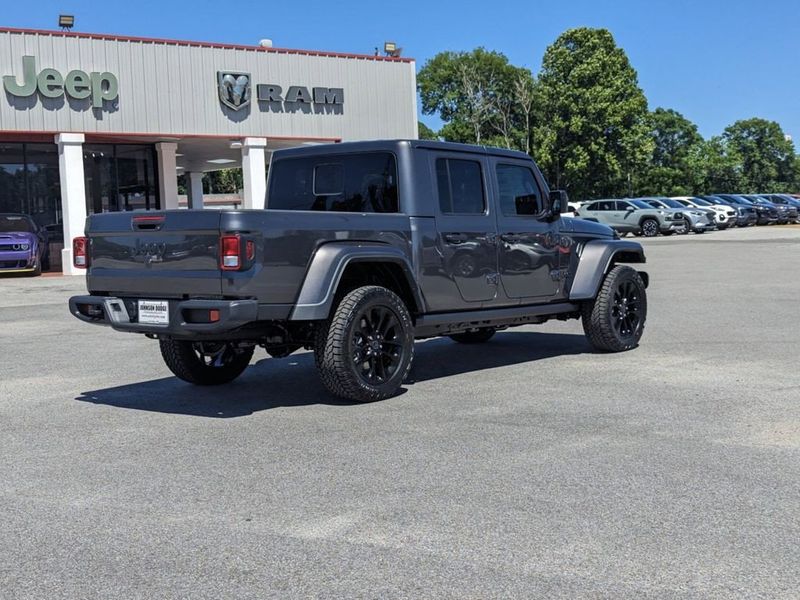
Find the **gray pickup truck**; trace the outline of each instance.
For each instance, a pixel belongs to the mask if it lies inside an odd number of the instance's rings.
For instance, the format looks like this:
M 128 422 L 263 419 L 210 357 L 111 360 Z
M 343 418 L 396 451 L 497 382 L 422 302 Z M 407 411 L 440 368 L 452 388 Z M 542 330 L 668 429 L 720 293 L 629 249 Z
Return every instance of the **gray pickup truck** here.
M 87 268 L 88 294 L 69 299 L 70 312 L 80 320 L 158 339 L 165 364 L 181 379 L 200 386 L 227 383 L 243 373 L 259 345 L 272 357 L 284 357 L 301 348 L 313 350 L 320 377 L 330 393 L 354 401 L 371 401 L 395 395 L 411 367 L 415 339 L 446 335 L 459 343 L 486 343 L 498 329 L 556 319 L 581 318 L 590 344 L 601 351 L 625 351 L 638 345 L 645 324 L 647 275 L 630 266 L 646 262 L 641 245 L 619 239 L 607 225 L 563 217 L 567 199 L 564 192 L 550 192 L 536 164 L 525 154 L 500 149 L 427 141 L 373 141 L 279 150 L 271 156 L 266 210 L 122 212 L 91 215 L 84 236 L 73 241 L 74 264 Z

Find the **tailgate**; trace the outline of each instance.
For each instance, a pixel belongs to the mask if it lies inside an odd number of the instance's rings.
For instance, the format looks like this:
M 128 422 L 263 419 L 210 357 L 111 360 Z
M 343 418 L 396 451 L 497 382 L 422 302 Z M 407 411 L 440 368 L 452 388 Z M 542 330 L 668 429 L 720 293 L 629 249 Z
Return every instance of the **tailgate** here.
M 220 212 L 207 210 L 177 210 L 175 211 L 112 213 L 92 215 L 87 221 L 87 235 L 90 240 L 91 263 L 86 277 L 89 292 L 96 293 L 148 295 L 157 297 L 216 296 L 221 294 L 221 271 L 219 267 Z

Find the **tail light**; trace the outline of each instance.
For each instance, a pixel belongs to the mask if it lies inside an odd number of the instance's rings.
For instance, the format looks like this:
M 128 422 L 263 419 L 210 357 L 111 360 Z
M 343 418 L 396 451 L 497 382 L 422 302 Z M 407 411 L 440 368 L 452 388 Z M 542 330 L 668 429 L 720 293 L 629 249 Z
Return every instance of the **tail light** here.
M 77 237 L 73 239 L 73 263 L 74 267 L 83 269 L 88 268 L 89 264 L 88 243 L 88 237 Z
M 237 235 L 231 236 L 222 236 L 220 239 L 220 268 L 223 270 L 239 270 L 243 264 L 241 246 L 241 238 Z
M 220 238 L 220 269 L 228 271 L 241 271 L 250 268 L 255 258 L 256 251 L 255 240 L 247 239 L 238 234 L 234 235 L 225 235 Z

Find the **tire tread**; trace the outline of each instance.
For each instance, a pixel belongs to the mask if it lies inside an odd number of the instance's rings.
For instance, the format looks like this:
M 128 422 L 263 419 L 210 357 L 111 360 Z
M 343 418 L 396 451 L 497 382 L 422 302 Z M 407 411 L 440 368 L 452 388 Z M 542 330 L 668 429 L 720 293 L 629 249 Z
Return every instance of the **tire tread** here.
M 356 378 L 350 375 L 350 357 L 346 350 L 347 331 L 359 305 L 368 300 L 370 296 L 379 294 L 387 296 L 387 301 L 398 314 L 401 322 L 408 328 L 414 328 L 404 302 L 395 294 L 382 286 L 364 286 L 345 294 L 334 311 L 331 319 L 317 329 L 317 333 L 314 353 L 316 366 L 323 385 L 331 394 L 344 399 L 365 403 L 379 400 L 392 396 L 397 389 L 385 392 L 362 383 Z M 410 354 L 399 382 L 403 381 L 410 370 L 413 359 L 413 333 L 410 346 L 407 350 Z
M 613 300 L 614 289 L 620 277 L 625 276 L 635 277 L 644 291 L 644 283 L 638 273 L 630 267 L 625 265 L 616 265 L 606 275 L 594 301 L 585 303 L 582 309 L 582 322 L 587 339 L 595 349 L 607 352 L 619 352 L 632 349 L 637 346 L 641 335 L 632 343 L 623 343 L 618 337 L 608 316 L 610 312 L 610 304 Z M 646 321 L 646 297 L 643 292 L 644 312 L 644 318 Z

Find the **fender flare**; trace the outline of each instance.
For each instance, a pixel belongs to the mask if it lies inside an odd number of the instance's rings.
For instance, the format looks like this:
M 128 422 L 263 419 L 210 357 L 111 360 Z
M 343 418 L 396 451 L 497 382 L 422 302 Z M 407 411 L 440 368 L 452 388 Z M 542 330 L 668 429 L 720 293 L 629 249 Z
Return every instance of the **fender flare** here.
M 590 300 L 595 298 L 602 282 L 613 260 L 620 254 L 624 254 L 623 259 L 617 262 L 628 263 L 646 263 L 643 247 L 637 242 L 622 240 L 593 240 L 586 243 L 581 254 L 569 295 L 570 300 Z M 647 275 L 643 274 L 646 285 L 648 281 Z
M 357 262 L 379 262 L 396 264 L 400 266 L 420 311 L 424 312 L 424 302 L 414 276 L 414 271 L 407 257 L 400 248 L 384 244 L 344 242 L 332 242 L 320 246 L 314 254 L 303 281 L 300 292 L 289 319 L 294 321 L 305 320 L 323 320 L 328 318 L 333 307 L 333 303 L 337 288 L 348 265 Z

